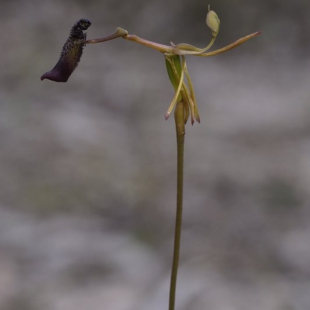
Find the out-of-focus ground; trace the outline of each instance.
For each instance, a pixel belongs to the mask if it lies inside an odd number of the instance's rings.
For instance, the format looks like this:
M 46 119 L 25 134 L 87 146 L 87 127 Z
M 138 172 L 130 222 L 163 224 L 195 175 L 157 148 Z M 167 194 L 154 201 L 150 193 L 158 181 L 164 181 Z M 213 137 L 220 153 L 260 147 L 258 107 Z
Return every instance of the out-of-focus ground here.
M 86 47 L 80 65 L 66 84 L 40 81 L 40 76 L 55 65 L 62 46 L 74 22 L 82 17 L 89 18 L 93 23 L 88 32 L 88 38 L 104 36 L 114 31 L 117 26 L 148 39 L 168 44 L 170 40 L 205 46 L 210 37 L 210 31 L 204 24 L 207 4 L 203 1 L 118 1 L 114 0 L 98 1 L 23 1 L 13 0 L 0 2 L 1 29 L 0 94 L 0 310 L 84 310 L 88 309 L 139 310 L 167 309 L 167 305 L 174 223 L 176 157 L 173 119 L 163 120 L 173 94 L 165 69 L 163 56 L 144 47 L 119 39 L 115 41 Z M 310 4 L 306 1 L 222 1 L 210 3 L 221 19 L 221 30 L 214 48 L 221 47 L 249 33 L 260 30 L 263 34 L 230 52 L 213 58 L 188 58 L 188 67 L 195 86 L 202 122 L 186 128 L 184 224 L 177 298 L 177 310 L 310 310 L 310 57 Z

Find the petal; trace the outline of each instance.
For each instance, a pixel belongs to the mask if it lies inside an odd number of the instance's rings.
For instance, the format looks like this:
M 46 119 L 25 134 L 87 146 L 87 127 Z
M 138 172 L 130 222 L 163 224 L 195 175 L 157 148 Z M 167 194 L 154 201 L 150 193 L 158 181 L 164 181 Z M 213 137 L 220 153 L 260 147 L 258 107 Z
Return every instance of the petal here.
M 60 58 L 56 65 L 52 70 L 45 73 L 41 76 L 41 80 L 48 79 L 57 82 L 67 82 L 70 76 L 77 66 L 81 58 L 85 44 L 86 36 L 87 35 L 82 32 L 90 26 L 91 22 L 85 19 L 81 19 L 73 26 L 71 30 L 70 35 L 63 47 Z

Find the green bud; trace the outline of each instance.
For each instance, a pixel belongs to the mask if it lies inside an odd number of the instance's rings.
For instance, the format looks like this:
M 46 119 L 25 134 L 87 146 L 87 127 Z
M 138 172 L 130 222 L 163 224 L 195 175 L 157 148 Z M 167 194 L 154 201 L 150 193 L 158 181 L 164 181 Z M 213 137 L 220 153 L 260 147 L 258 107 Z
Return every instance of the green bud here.
M 220 20 L 217 14 L 212 10 L 210 10 L 210 4 L 208 7 L 208 12 L 206 18 L 206 22 L 208 26 L 212 31 L 212 36 L 215 37 L 218 33 L 219 32 Z

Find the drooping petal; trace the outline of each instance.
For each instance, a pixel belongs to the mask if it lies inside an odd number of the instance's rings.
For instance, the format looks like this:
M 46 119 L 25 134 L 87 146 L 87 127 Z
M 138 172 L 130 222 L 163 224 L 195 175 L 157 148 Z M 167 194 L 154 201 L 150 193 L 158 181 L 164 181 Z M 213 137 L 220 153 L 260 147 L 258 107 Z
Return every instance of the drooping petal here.
M 195 94 L 193 84 L 191 80 L 190 76 L 187 69 L 187 67 L 185 64 L 185 73 L 189 88 L 189 98 L 190 104 L 194 107 L 193 109 L 194 117 L 199 124 L 200 122 L 200 118 L 197 103 Z M 192 104 L 191 102 L 192 100 Z
M 174 108 L 176 103 L 182 100 L 182 88 L 184 77 L 184 72 L 185 64 L 183 57 L 184 58 L 182 55 L 182 67 L 181 64 L 180 57 L 175 55 L 171 56 L 166 56 L 165 60 L 167 69 L 168 75 L 173 86 L 175 90 L 175 94 L 167 111 L 165 115 L 165 119 L 167 120 L 172 112 L 173 108 Z
M 165 57 L 165 62 L 168 75 L 171 82 L 176 91 L 179 85 L 179 76 L 181 75 L 182 67 L 181 62 L 181 58 L 178 56 L 174 55 L 170 55 Z

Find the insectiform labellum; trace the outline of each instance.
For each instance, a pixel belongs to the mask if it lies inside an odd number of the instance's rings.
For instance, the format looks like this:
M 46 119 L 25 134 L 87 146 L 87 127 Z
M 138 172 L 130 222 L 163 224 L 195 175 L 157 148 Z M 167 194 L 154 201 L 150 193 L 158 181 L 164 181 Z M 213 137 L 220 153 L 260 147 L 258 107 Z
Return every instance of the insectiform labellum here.
M 85 44 L 86 39 L 86 35 L 83 31 L 87 30 L 91 23 L 88 19 L 81 19 L 75 23 L 70 32 L 70 34 L 62 49 L 61 55 L 59 60 L 55 66 L 52 70 L 47 72 L 41 76 L 41 80 L 48 79 L 57 82 L 67 82 L 72 73 L 77 66 L 81 58 Z

